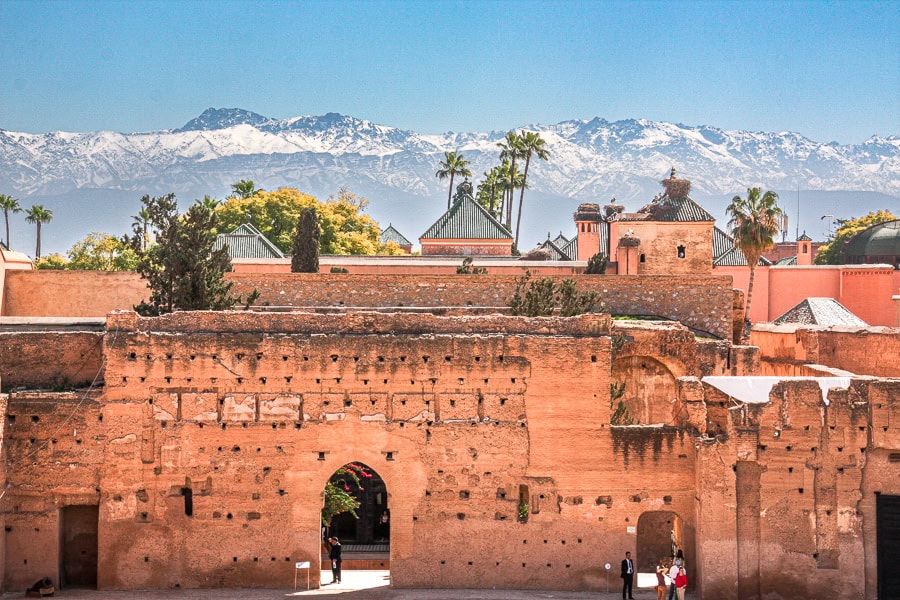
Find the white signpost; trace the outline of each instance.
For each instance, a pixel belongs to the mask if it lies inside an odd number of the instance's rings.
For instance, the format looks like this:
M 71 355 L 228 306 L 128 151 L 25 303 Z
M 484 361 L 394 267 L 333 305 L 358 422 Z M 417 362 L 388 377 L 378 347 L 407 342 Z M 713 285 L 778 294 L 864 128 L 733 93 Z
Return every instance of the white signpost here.
M 295 568 L 294 589 L 296 592 L 297 586 L 297 576 L 300 569 L 307 569 L 307 592 L 310 588 L 310 561 L 304 561 L 302 562 L 295 562 Z

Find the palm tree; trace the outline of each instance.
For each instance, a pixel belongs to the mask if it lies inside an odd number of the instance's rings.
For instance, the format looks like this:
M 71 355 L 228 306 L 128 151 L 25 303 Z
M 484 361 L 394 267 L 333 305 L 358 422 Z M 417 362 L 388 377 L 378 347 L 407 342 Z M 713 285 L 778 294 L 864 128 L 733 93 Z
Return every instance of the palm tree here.
M 37 230 L 36 242 L 35 261 L 40 260 L 41 254 L 41 229 L 42 223 L 48 222 L 52 220 L 53 214 L 51 210 L 45 208 L 41 205 L 33 205 L 26 213 L 26 220 L 27 222 L 36 224 L 36 232 Z
M 744 254 L 750 269 L 750 274 L 745 311 L 745 323 L 749 325 L 749 319 L 755 271 L 757 265 L 762 254 L 774 246 L 774 239 L 778 232 L 782 211 L 777 205 L 778 195 L 770 190 L 761 195 L 761 188 L 748 188 L 746 199 L 737 194 L 726 209 L 726 214 L 730 217 L 729 224 L 735 244 Z M 749 338 L 749 327 L 746 327 L 742 338 L 745 343 Z
M 460 175 L 471 178 L 472 174 L 468 167 L 470 162 L 465 160 L 462 154 L 457 152 L 445 152 L 444 160 L 439 163 L 439 170 L 434 174 L 441 181 L 449 177 L 450 181 L 450 188 L 448 194 L 448 203 L 447 207 L 449 211 L 453 188 L 453 182 L 455 175 Z
M 6 245 L 7 249 L 11 249 L 10 241 L 9 220 L 9 212 L 15 213 L 23 211 L 18 200 L 8 195 L 0 194 L 0 207 L 3 211 L 6 225 Z
M 140 235 L 140 250 L 142 251 L 146 250 L 149 241 L 148 236 L 148 231 L 150 220 L 150 213 L 146 207 L 142 207 L 137 214 L 133 218 L 132 228 L 136 235 Z
M 212 197 L 206 194 L 203 199 L 199 199 L 195 200 L 195 203 L 203 205 L 205 208 L 211 212 L 214 212 L 217 207 L 221 205 L 221 201 Z
M 255 187 L 255 183 L 251 180 L 245 180 L 243 179 L 232 185 L 232 197 L 244 199 L 252 197 L 259 190 Z
M 479 184 L 477 190 L 477 198 L 480 204 L 488 209 L 489 213 L 495 217 L 499 214 L 497 203 L 497 193 L 501 191 L 501 183 L 499 177 L 499 167 L 495 167 L 489 171 L 484 172 L 484 178 Z
M 542 160 L 547 161 L 550 156 L 550 151 L 546 148 L 545 141 L 536 133 L 523 131 L 519 137 L 521 143 L 521 147 L 525 155 L 525 167 L 522 179 L 523 184 L 521 189 L 516 228 L 515 241 L 516 246 L 518 249 L 520 223 L 521 219 L 525 188 L 527 184 L 528 171 L 532 155 Z
M 510 131 L 498 145 L 501 149 L 500 161 L 509 161 L 511 165 L 509 174 L 509 185 L 507 189 L 508 200 L 505 204 L 506 212 L 505 224 L 508 229 L 511 228 L 512 207 L 513 195 L 516 188 L 515 182 L 516 168 L 516 160 L 525 156 L 520 137 L 515 131 Z

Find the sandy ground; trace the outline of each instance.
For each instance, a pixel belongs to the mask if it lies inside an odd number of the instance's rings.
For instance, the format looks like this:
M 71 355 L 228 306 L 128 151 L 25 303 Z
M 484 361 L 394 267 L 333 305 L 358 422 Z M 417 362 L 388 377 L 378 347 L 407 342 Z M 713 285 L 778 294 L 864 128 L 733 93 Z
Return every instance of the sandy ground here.
M 341 584 L 330 584 L 332 574 L 323 572 L 321 589 L 306 591 L 306 579 L 302 575 L 298 579 L 298 590 L 272 589 L 224 589 L 120 591 L 65 590 L 57 592 L 53 598 L 104 600 L 124 600 L 128 599 L 155 600 L 286 600 L 330 596 L 337 600 L 519 600 L 546 599 L 569 600 L 615 600 L 621 597 L 620 578 L 610 579 L 610 592 L 583 592 L 532 590 L 429 589 L 395 589 L 390 586 L 389 571 L 344 571 Z M 656 600 L 656 593 L 654 588 L 634 588 L 635 600 Z M 3 599 L 24 598 L 24 593 L 3 594 Z M 688 593 L 687 598 L 697 598 L 694 594 Z

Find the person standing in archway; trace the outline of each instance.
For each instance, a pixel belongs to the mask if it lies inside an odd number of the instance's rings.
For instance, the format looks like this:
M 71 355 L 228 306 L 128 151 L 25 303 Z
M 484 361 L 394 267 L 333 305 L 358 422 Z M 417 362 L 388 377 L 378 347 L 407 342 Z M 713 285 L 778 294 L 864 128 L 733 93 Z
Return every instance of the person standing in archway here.
M 635 573 L 633 560 L 632 561 L 630 552 L 625 552 L 625 558 L 621 563 L 621 576 L 623 580 L 623 599 L 634 600 L 632 591 L 634 574 Z
M 333 580 L 331 583 L 341 583 L 341 545 L 337 537 L 332 537 L 328 539 L 330 547 L 329 557 L 331 561 Z

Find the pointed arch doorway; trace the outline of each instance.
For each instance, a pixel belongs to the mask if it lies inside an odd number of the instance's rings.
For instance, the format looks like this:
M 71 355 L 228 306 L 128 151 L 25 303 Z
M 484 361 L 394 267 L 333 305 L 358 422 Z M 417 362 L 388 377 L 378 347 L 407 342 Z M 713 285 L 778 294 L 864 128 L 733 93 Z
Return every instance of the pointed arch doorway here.
M 361 462 L 350 462 L 337 469 L 327 480 L 323 496 L 322 525 L 323 559 L 322 566 L 323 580 L 331 569 L 329 538 L 336 537 L 341 544 L 342 571 L 369 570 L 390 570 L 390 511 L 387 486 L 381 476 L 372 468 Z

